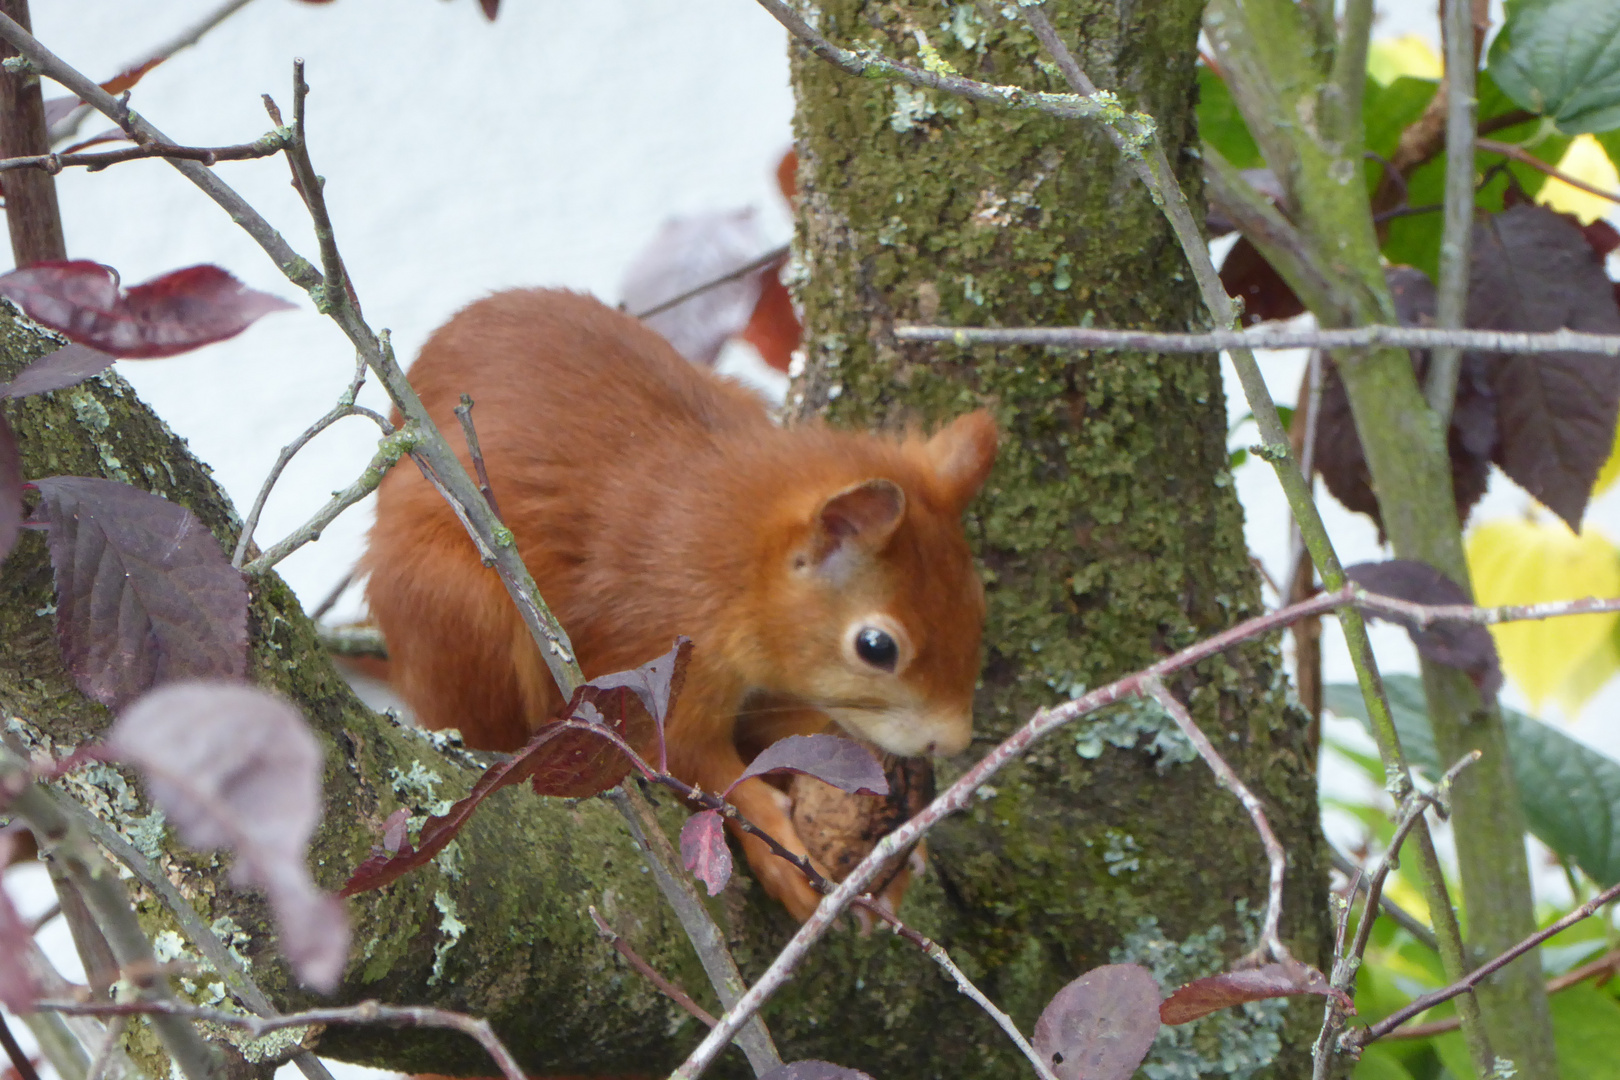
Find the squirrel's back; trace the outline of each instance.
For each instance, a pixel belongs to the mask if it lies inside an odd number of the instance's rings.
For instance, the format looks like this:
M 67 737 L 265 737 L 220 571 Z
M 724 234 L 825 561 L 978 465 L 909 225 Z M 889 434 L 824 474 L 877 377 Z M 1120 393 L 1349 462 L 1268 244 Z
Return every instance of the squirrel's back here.
M 694 639 L 692 667 L 670 736 L 672 769 L 699 773 L 710 743 L 729 742 L 743 698 L 760 691 L 815 709 L 898 753 L 953 752 L 966 743 L 984 597 L 958 520 L 994 458 L 995 430 L 986 413 L 969 414 L 929 440 L 833 431 L 818 424 L 780 429 L 754 394 L 685 360 L 640 322 L 584 296 L 556 290 L 517 290 L 473 303 L 432 336 L 409 375 L 433 419 L 468 461 L 453 410 L 466 392 L 497 504 L 544 597 L 569 633 L 587 677 L 641 664 L 667 650 L 677 633 Z M 371 608 L 388 642 L 396 685 L 427 727 L 459 726 L 471 746 L 514 749 L 560 702 L 539 654 L 494 572 L 482 566 L 452 511 L 414 468 L 400 467 L 385 478 L 367 559 Z

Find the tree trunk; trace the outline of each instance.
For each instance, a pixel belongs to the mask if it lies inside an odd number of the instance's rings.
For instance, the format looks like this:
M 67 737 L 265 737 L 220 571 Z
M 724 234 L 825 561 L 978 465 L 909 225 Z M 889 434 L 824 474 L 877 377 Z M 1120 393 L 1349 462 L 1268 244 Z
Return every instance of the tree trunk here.
M 801 246 L 797 293 L 805 308 L 807 368 L 793 405 L 850 426 L 935 421 L 989 403 L 1004 427 L 1000 461 L 969 522 L 984 562 L 991 614 L 976 729 L 985 747 L 1041 707 L 1130 671 L 1260 610 L 1228 468 L 1222 388 L 1215 358 L 898 344 L 888 332 L 896 322 L 1197 328 L 1203 319 L 1180 252 L 1152 200 L 1097 129 L 840 73 L 804 51 L 795 52 Z M 1249 948 L 1265 896 L 1265 863 L 1251 823 L 1155 708 L 1120 709 L 1048 739 L 968 814 L 933 835 L 931 870 L 906 917 L 939 941 L 1026 1030 L 1063 982 L 1097 964 L 1130 960 L 1148 965 L 1166 987 L 1214 970 Z M 1299 957 L 1320 964 L 1326 956 L 1326 883 L 1307 717 L 1289 705 L 1274 642 L 1234 651 L 1171 686 L 1265 802 L 1290 854 L 1285 933 Z M 1183 0 L 1151 4 L 1046 4 L 1046 10 L 1093 79 L 1154 116 L 1185 188 L 1198 192 L 1193 69 L 1201 3 Z M 947 21 L 935 3 L 845 0 L 820 5 L 819 31 L 844 47 L 872 46 L 922 65 L 920 36 L 960 73 L 989 81 L 1062 92 L 1062 79 L 1041 61 L 1030 31 L 995 5 L 957 5 Z M 1321 1006 L 1271 1006 L 1164 1032 L 1153 1054 L 1182 1073 L 1303 1074 Z M 956 995 L 927 987 L 935 1053 L 959 1075 L 1017 1075 L 1015 1056 Z M 862 1027 L 875 1036 L 893 1018 L 874 1009 Z M 829 1056 L 850 1031 L 842 1025 L 822 1045 Z

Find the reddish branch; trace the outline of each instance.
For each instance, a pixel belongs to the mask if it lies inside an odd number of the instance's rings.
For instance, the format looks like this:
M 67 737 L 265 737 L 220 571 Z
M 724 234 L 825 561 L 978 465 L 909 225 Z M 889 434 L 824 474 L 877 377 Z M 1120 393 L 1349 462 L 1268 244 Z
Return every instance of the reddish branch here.
M 595 906 L 590 905 L 588 911 L 601 937 L 607 942 L 628 962 L 660 991 L 708 1027 L 713 1028 L 717 1022 L 713 1015 L 699 1005 L 683 990 L 660 973 L 638 954 L 601 916 Z
M 1620 950 L 1614 950 L 1599 958 L 1546 981 L 1546 990 L 1549 996 L 1596 977 L 1600 986 L 1620 970 Z M 1456 1015 L 1439 1020 L 1421 1024 L 1409 1024 L 1392 1031 L 1384 1037 L 1388 1039 L 1412 1039 L 1427 1038 L 1458 1029 L 1461 1021 Z
M 272 134 L 251 143 L 209 148 L 149 144 L 102 152 L 46 153 L 0 159 L 0 171 L 39 169 L 53 175 L 68 167 L 85 167 L 90 171 L 97 171 L 111 165 L 137 159 L 158 158 L 198 161 L 209 167 L 219 161 L 259 159 L 280 153 L 283 148 L 280 138 Z

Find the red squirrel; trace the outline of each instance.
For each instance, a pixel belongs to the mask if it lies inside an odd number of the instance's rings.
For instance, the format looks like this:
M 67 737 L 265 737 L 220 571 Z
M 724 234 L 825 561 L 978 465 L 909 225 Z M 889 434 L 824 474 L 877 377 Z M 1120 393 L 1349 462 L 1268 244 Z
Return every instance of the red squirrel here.
M 634 667 L 668 650 L 678 634 L 694 642 L 685 682 L 666 732 L 672 774 L 709 792 L 725 791 L 745 769 L 739 749 L 836 725 L 898 755 L 955 754 L 967 747 L 986 601 L 959 519 L 993 464 L 998 433 L 988 411 L 966 413 L 928 439 L 833 430 L 817 422 L 780 428 L 753 392 L 686 361 L 650 328 L 586 295 L 532 288 L 498 293 L 463 309 L 429 339 L 408 375 L 435 422 L 469 460 L 452 411 L 467 392 L 495 499 L 542 594 L 569 634 L 587 678 Z M 495 572 L 483 566 L 452 510 L 415 469 L 399 468 L 383 480 L 366 560 L 369 606 L 388 643 L 392 681 L 425 727 L 457 727 L 471 747 L 511 752 L 563 703 L 537 648 Z M 739 834 L 747 858 L 766 890 L 802 922 L 820 899 L 799 871 L 755 837 Z M 781 791 L 752 777 L 728 795 L 744 816 L 802 855 Z

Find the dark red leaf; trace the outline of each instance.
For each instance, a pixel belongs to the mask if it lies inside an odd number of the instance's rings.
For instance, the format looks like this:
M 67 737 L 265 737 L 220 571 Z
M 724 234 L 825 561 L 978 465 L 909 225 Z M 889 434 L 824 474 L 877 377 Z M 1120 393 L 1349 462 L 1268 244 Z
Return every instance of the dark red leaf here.
M 1620 365 L 1614 358 L 1573 352 L 1535 355 L 1485 354 L 1498 407 L 1500 437 L 1493 460 L 1515 481 L 1578 531 L 1594 479 L 1613 446 L 1617 410 L 1620 406 Z M 1505 331 L 1548 331 L 1563 328 L 1602 334 L 1620 334 L 1620 312 L 1602 262 L 1575 223 L 1543 207 L 1524 204 L 1487 217 L 1475 227 L 1472 242 L 1468 325 Z
M 481 9 L 487 20 L 494 21 L 497 17 L 500 0 L 479 0 Z
M 1331 987 L 1323 974 L 1315 968 L 1297 962 L 1291 965 L 1277 964 L 1227 972 L 1193 981 L 1172 993 L 1159 1008 L 1159 1018 L 1167 1025 L 1185 1024 L 1221 1009 L 1246 1002 L 1306 994 L 1334 997 L 1345 1010 L 1354 1014 L 1353 1002 L 1345 993 Z
M 65 147 L 56 152 L 62 154 L 68 154 L 80 152 L 94 146 L 115 142 L 122 142 L 131 141 L 120 128 L 110 128 L 90 137 Z
M 764 361 L 775 370 L 787 373 L 790 367 L 793 353 L 800 345 L 802 338 L 802 327 L 793 306 L 790 294 L 780 278 L 781 263 L 766 269 L 761 278 L 761 294 L 748 323 L 740 336 L 757 350 Z
M 732 869 L 732 857 L 726 841 L 723 820 L 719 812 L 714 810 L 705 810 L 691 815 L 683 825 L 680 835 L 681 852 L 685 868 L 704 883 L 710 896 L 716 896 L 730 880 Z
M 761 297 L 763 270 L 720 281 L 760 256 L 768 249 L 753 209 L 702 214 L 668 221 L 635 257 L 622 282 L 621 295 L 625 308 L 632 313 L 653 312 L 643 320 L 693 363 L 712 367 L 726 341 L 745 330 Z M 698 287 L 713 284 L 671 308 L 655 311 L 658 307 Z
M 400 807 L 390 814 L 384 824 L 383 849 L 390 854 L 405 852 L 409 853 L 410 847 L 407 837 L 408 822 L 411 815 L 408 808 Z
M 1500 662 L 1490 631 L 1482 625 L 1457 621 L 1437 622 L 1425 627 L 1413 621 L 1379 614 L 1375 617 L 1399 623 L 1407 630 L 1421 656 L 1433 662 L 1460 669 L 1468 673 L 1484 697 L 1493 699 L 1503 684 Z M 1347 567 L 1344 572 L 1349 579 L 1370 592 L 1427 605 L 1461 605 L 1473 602 L 1463 589 L 1435 567 L 1415 560 L 1390 560 Z
M 635 669 L 610 674 L 590 681 L 589 685 L 605 690 L 622 687 L 630 690 L 636 694 L 655 723 L 661 746 L 672 703 L 678 698 L 683 685 L 691 651 L 691 640 L 681 635 L 670 652 Z
M 245 683 L 212 680 L 171 683 L 144 696 L 122 711 L 105 738 L 109 753 L 140 770 L 153 800 L 188 845 L 203 850 L 226 848 L 234 852 L 231 878 L 236 884 L 260 888 L 267 894 L 285 955 L 303 983 L 324 992 L 335 988 L 347 960 L 349 928 L 341 902 L 317 889 L 306 863 L 306 847 L 321 814 L 322 750 L 298 711 L 283 699 Z
M 173 355 L 234 336 L 265 314 L 295 307 L 281 299 L 246 288 L 227 272 L 213 265 L 194 266 L 167 274 L 120 294 L 118 276 L 112 268 L 91 261 L 41 262 L 0 276 L 0 293 L 19 305 L 35 321 L 79 342 L 120 357 L 149 358 Z
M 1487 362 L 1476 353 L 1464 353 L 1447 438 L 1455 502 L 1459 521 L 1464 521 L 1487 487 L 1491 455 L 1497 443 L 1497 405 Z M 1342 379 L 1330 359 L 1326 363 L 1312 458 L 1329 491 L 1349 509 L 1369 515 L 1382 530 L 1381 517 Z M 1408 266 L 1392 266 L 1385 271 L 1400 326 L 1433 326 L 1437 305 L 1436 290 L 1424 272 Z M 1420 387 L 1427 377 L 1430 355 L 1427 350 L 1411 350 L 1415 378 Z
M 818 1060 L 806 1060 L 781 1065 L 760 1076 L 759 1080 L 872 1080 L 869 1074 L 853 1069 Z
M 66 388 L 103 372 L 114 363 L 114 356 L 79 344 L 69 344 L 44 356 L 27 366 L 10 383 L 0 384 L 0 399 L 14 398 Z
M 105 92 L 116 97 L 137 84 L 143 77 L 167 58 L 166 56 L 152 58 L 113 77 L 100 85 Z
M 23 490 L 19 450 L 9 424 L 4 415 L 0 413 L 0 563 L 6 558 L 16 541 L 22 520 L 22 498 Z
M 1128 1080 L 1145 1057 L 1159 1029 L 1160 990 L 1151 973 L 1137 964 L 1101 966 L 1074 980 L 1057 993 L 1037 1021 L 1032 1040 L 1035 1049 L 1050 1066 L 1058 1080 Z
M 0 886 L 0 1005 L 14 1014 L 30 1013 L 38 996 L 36 986 L 24 960 L 33 938 L 29 925 L 14 908 L 4 888 Z M 0 867 L 10 866 L 15 833 L 11 831 L 0 832 Z
M 45 525 L 57 590 L 57 631 L 65 661 L 83 693 L 117 710 L 157 683 L 189 678 L 244 677 L 247 665 L 247 589 L 240 572 L 231 566 L 213 535 L 187 508 L 126 484 L 96 478 L 61 476 L 33 481 L 42 496 L 31 522 Z
M 1229 295 L 1243 301 L 1242 324 L 1247 326 L 1266 321 L 1290 318 L 1301 313 L 1305 307 L 1288 284 L 1247 238 L 1238 239 L 1223 261 L 1220 273 L 1222 283 Z
M 889 787 L 880 764 L 866 748 L 850 740 L 827 734 L 789 736 L 769 745 L 755 757 L 732 787 L 749 777 L 788 772 L 810 775 L 846 792 L 887 796 Z
M 51 98 L 44 101 L 44 116 L 47 129 L 53 127 L 68 116 L 71 112 L 81 104 L 80 99 L 72 95 Z

